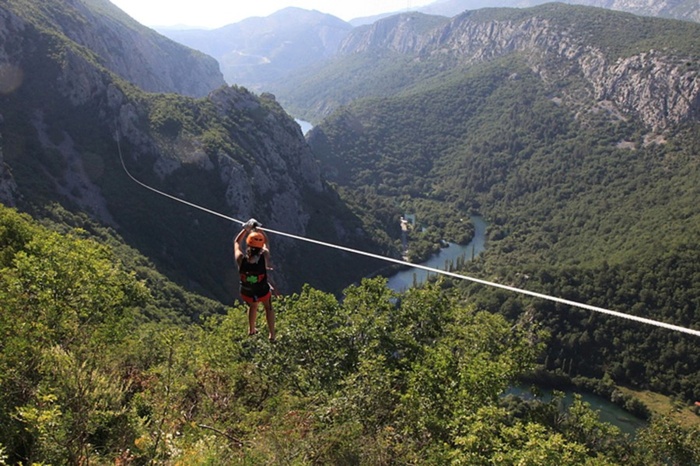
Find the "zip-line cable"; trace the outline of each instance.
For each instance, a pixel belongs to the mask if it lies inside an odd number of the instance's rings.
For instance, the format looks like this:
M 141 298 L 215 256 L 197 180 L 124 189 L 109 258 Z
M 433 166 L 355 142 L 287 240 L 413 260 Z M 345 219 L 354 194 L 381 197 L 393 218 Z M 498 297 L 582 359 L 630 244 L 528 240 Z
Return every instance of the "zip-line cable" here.
M 376 259 L 400 265 L 424 270 L 430 272 L 472 282 L 483 285 L 517 293 L 562 304 L 633 321 L 700 337 L 700 331 L 647 318 L 628 314 L 570 300 L 497 283 L 448 271 L 409 262 L 318 240 L 271 229 L 265 227 L 265 232 L 276 234 L 285 237 Z M 246 222 L 225 215 L 158 190 L 136 179 L 127 169 L 123 158 L 118 137 L 117 142 L 120 160 L 123 168 L 127 175 L 135 182 L 145 188 L 168 198 L 219 217 L 242 225 Z

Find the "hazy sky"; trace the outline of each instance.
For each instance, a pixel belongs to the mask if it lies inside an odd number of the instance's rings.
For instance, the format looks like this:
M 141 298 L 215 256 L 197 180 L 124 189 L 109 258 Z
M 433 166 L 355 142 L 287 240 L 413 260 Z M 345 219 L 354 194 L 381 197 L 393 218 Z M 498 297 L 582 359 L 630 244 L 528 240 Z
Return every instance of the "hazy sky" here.
M 251 16 L 267 16 L 288 6 L 293 6 L 309 10 L 316 10 L 333 15 L 345 20 L 388 12 L 402 11 L 432 3 L 436 0 L 109 0 L 140 23 L 150 27 L 161 26 L 186 25 L 204 28 L 215 28 L 240 21 Z

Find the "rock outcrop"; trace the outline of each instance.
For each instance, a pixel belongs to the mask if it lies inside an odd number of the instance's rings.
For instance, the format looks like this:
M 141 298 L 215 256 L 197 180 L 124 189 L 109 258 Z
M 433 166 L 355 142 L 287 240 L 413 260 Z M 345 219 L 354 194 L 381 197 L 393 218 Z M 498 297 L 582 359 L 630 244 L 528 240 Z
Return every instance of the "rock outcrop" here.
M 181 283 L 198 292 L 230 302 L 237 291 L 231 241 L 238 227 L 144 190 L 128 178 L 121 165 L 121 158 L 141 182 L 235 219 L 257 218 L 270 228 L 306 236 L 311 224 L 322 225 L 330 242 L 349 235 L 348 241 L 359 241 L 354 217 L 344 209 L 336 193 L 327 185 L 299 127 L 269 93 L 258 96 L 243 88 L 220 86 L 203 99 L 171 93 L 145 93 L 123 80 L 99 53 L 115 54 L 101 49 L 112 32 L 105 30 L 105 37 L 85 23 L 77 11 L 89 2 L 69 0 L 65 11 L 60 8 L 63 3 L 50 3 L 52 21 L 40 23 L 24 16 L 36 5 L 28 1 L 16 10 L 0 8 L 0 166 L 0 201 L 42 214 L 57 202 L 70 210 L 79 211 L 112 228 Z M 274 243 L 277 285 L 290 292 L 324 271 L 320 252 L 315 270 L 303 268 L 304 246 L 281 237 Z M 321 277 L 327 286 L 337 290 L 358 277 L 347 278 L 347 271 L 344 278 Z M 176 64 L 158 69 L 159 61 L 153 61 L 153 76 L 167 76 Z M 295 274 L 283 275 L 285 270 L 295 270 Z M 110 17 L 95 20 L 109 22 Z
M 16 183 L 10 171 L 9 166 L 5 163 L 1 147 L 0 148 L 0 202 L 9 206 L 14 206 L 16 202 L 15 195 L 16 195 L 17 187 Z
M 700 4 L 695 0 L 568 0 L 563 3 L 597 7 L 626 12 L 639 15 L 669 18 L 690 21 L 700 22 Z M 416 10 L 428 14 L 452 17 L 465 11 L 491 7 L 513 7 L 520 8 L 536 6 L 548 2 L 548 0 L 445 0 L 438 2 L 433 2 Z
M 39 29 L 48 28 L 68 39 L 76 45 L 90 51 L 96 63 L 148 92 L 170 92 L 197 97 L 202 97 L 225 83 L 217 61 L 211 57 L 177 43 L 138 23 L 120 10 L 107 0 L 70 0 L 63 2 L 43 2 L 39 4 L 14 10 L 0 7 L 0 15 L 4 16 L 7 25 L 7 17 L 11 15 L 14 27 L 23 30 L 30 24 Z
M 306 234 L 306 226 L 310 216 L 305 210 L 303 196 L 305 189 L 321 196 L 323 188 L 320 170 L 297 124 L 287 116 L 271 95 L 265 94 L 259 98 L 240 88 L 223 88 L 213 93 L 210 97 L 222 117 L 238 112 L 263 112 L 267 115 L 260 121 L 247 123 L 241 130 L 246 136 L 246 141 L 239 139 L 241 145 L 245 144 L 255 156 L 255 164 L 248 164 L 235 160 L 227 154 L 220 153 L 216 164 L 221 167 L 220 176 L 226 191 L 226 202 L 238 218 L 249 218 L 256 215 L 254 209 L 266 211 L 274 225 L 282 225 L 301 234 Z M 265 112 L 262 108 L 261 98 L 277 108 L 277 112 Z
M 697 66 L 693 66 L 697 57 L 679 56 L 676 52 L 649 49 L 625 55 L 615 54 L 587 39 L 580 28 L 573 28 L 533 8 L 532 14 L 505 15 L 501 18 L 489 18 L 487 14 L 465 13 L 437 26 L 426 32 L 410 27 L 416 14 L 400 15 L 379 21 L 368 27 L 356 29 L 344 42 L 339 50 L 343 54 L 361 53 L 374 49 L 387 49 L 402 54 L 412 55 L 417 60 L 442 60 L 450 64 L 470 65 L 492 60 L 511 54 L 517 54 L 525 59 L 533 71 L 549 82 L 570 76 L 582 77 L 588 85 L 588 94 L 579 94 L 577 105 L 590 105 L 589 100 L 612 102 L 621 112 L 638 118 L 654 132 L 696 117 L 700 111 L 700 81 Z

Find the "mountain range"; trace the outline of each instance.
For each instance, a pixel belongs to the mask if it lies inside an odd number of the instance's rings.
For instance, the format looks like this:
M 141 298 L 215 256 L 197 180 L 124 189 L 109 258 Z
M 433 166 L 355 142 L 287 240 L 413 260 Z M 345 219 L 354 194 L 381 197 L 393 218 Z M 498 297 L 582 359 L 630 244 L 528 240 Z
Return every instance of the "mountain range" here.
M 524 56 L 532 70 L 548 82 L 574 76 L 587 82 L 588 95 L 582 97 L 582 104 L 611 101 L 617 109 L 638 115 L 655 129 L 696 115 L 697 91 L 695 49 L 698 28 L 695 23 L 655 19 L 594 8 L 549 4 L 531 9 L 489 9 L 466 12 L 451 19 L 417 14 L 396 15 L 355 30 L 345 38 L 335 58 L 297 73 L 272 89 L 289 108 L 296 110 L 303 106 L 306 118 L 315 119 L 356 98 L 391 94 L 408 89 L 460 67 L 473 65 L 516 53 Z M 403 66 L 407 70 L 398 76 L 395 69 Z
M 419 224 L 409 236 L 410 249 L 428 250 L 441 239 L 458 241 L 467 217 L 477 212 L 489 220 L 488 247 L 479 260 L 459 267 L 500 282 L 542 291 L 691 327 L 698 321 L 698 288 L 684 280 L 697 274 L 700 211 L 697 207 L 700 107 L 700 24 L 640 16 L 598 8 L 558 4 L 547 4 L 525 9 L 488 9 L 465 12 L 447 20 L 414 12 L 393 16 L 351 31 L 335 58 L 293 75 L 275 91 L 285 107 L 317 124 L 306 136 L 328 179 L 338 187 L 342 197 L 385 232 L 404 214 L 413 214 Z M 561 372 L 602 378 L 606 373 L 616 382 L 698 398 L 699 380 L 695 377 L 700 361 L 686 349 L 669 350 L 677 336 L 531 301 L 522 302 L 514 297 L 461 284 L 465 298 L 518 319 L 529 310 L 553 332 L 545 365 Z
M 11 0 L 3 10 L 3 25 L 8 33 L 6 48 L 10 46 L 13 40 L 18 41 L 31 31 L 54 32 L 71 43 L 73 47 L 82 47 L 91 54 L 98 63 L 127 81 L 136 84 L 146 92 L 173 92 L 196 97 L 203 97 L 211 90 L 225 84 L 217 62 L 210 57 L 193 49 L 189 49 L 171 41 L 152 30 L 136 22 L 107 0 L 72 1 L 59 3 L 49 2 L 27 2 Z
M 342 43 L 357 28 L 370 25 L 381 19 L 401 14 L 406 11 L 390 12 L 380 15 L 344 21 L 331 15 L 292 7 L 284 9 L 266 17 L 251 18 L 213 30 L 185 29 L 159 29 L 162 34 L 172 39 L 216 58 L 228 83 L 244 86 L 256 92 L 268 91 L 283 85 L 289 73 L 301 70 L 334 57 L 342 47 Z M 700 22 L 700 6 L 693 0 L 669 0 L 650 3 L 643 0 L 580 0 L 563 2 L 567 4 L 599 7 L 646 16 L 660 17 Z M 466 11 L 473 11 L 485 8 L 525 8 L 544 4 L 544 0 L 443 0 L 416 8 L 417 12 L 450 19 Z
M 644 0 L 563 0 L 559 3 L 574 5 L 591 6 L 632 13 L 644 16 L 660 17 L 698 22 L 700 21 L 700 8 L 697 3 L 692 0 L 664 0 L 651 2 Z M 468 10 L 476 10 L 486 8 L 527 8 L 551 2 L 544 0 L 439 0 L 414 10 L 427 14 L 451 17 Z M 373 23 L 382 18 L 392 14 L 388 13 L 383 15 L 354 19 L 349 22 L 355 26 Z
M 300 69 L 334 55 L 343 39 L 353 27 L 336 17 L 318 12 L 289 7 L 266 17 L 255 17 L 213 30 L 166 30 L 160 31 L 166 36 L 178 42 L 203 52 L 217 59 L 227 82 L 242 85 L 256 92 L 265 91 L 270 83 L 284 80 L 291 70 Z

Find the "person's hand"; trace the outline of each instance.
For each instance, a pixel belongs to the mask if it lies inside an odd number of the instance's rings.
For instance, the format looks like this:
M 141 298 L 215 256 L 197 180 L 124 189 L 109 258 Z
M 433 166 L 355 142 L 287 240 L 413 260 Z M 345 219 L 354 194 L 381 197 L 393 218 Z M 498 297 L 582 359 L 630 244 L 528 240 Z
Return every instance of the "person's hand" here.
M 257 219 L 251 218 L 243 225 L 244 229 L 249 232 L 254 229 L 263 225 L 256 220 Z

